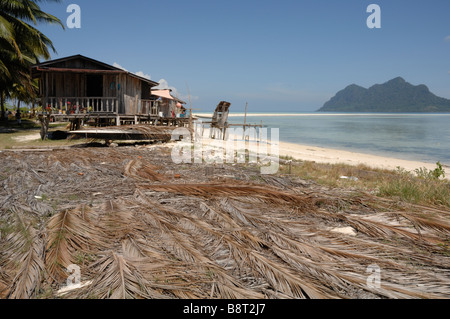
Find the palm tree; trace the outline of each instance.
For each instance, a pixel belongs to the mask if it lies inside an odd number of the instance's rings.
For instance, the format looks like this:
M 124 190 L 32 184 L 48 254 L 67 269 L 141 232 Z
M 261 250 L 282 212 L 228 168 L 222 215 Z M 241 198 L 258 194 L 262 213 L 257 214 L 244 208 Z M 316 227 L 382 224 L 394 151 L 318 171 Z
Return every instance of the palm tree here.
M 31 25 L 36 25 L 41 22 L 58 24 L 64 27 L 60 20 L 54 16 L 44 12 L 39 7 L 38 3 L 44 0 L 1 0 L 0 6 L 0 99 L 2 118 L 5 112 L 5 99 L 9 97 L 11 92 L 15 86 L 20 86 L 31 95 L 33 94 L 33 87 L 29 69 L 32 64 L 37 63 L 41 58 L 46 59 L 50 58 L 50 50 L 56 52 L 51 40 Z M 53 2 L 60 2 L 60 0 L 46 0 Z

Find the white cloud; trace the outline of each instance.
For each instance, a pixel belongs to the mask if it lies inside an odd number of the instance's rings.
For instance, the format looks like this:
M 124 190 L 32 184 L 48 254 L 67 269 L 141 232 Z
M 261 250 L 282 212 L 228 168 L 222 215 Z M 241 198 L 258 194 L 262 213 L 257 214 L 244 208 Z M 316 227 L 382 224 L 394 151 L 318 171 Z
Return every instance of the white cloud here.
M 133 74 L 135 74 L 135 75 L 151 80 L 151 76 L 150 75 L 143 72 L 143 71 L 139 71 Z M 113 64 L 114 68 L 115 67 L 123 70 L 129 72 L 128 70 L 119 64 L 115 62 Z
M 444 41 L 449 42 L 450 42 L 450 35 L 446 37 L 445 37 Z
M 178 91 L 175 87 L 169 85 L 169 84 L 166 79 L 161 79 L 159 82 L 158 80 L 159 86 L 155 87 L 155 89 L 170 90 L 172 90 L 172 95 L 178 98 L 182 99 L 182 98 Z
M 148 74 L 143 73 L 145 72 L 139 71 L 135 73 L 136 75 L 147 79 L 150 80 L 151 80 L 151 76 Z
M 172 93 L 171 94 L 181 100 L 187 102 L 185 103 L 189 103 L 189 97 L 190 99 L 192 101 L 190 102 L 199 100 L 199 97 L 190 95 L 192 96 L 182 94 L 174 87 L 169 85 L 168 81 L 164 79 L 161 79 L 159 82 L 158 80 L 159 86 L 153 88 L 156 89 L 167 89 L 172 90 Z
M 172 89 L 172 90 L 176 88 L 172 87 L 170 87 L 168 83 L 165 79 L 162 79 L 158 81 L 159 85 L 156 87 L 155 88 L 155 89 L 159 89 L 163 90 Z
M 125 71 L 129 71 L 123 67 L 119 64 L 115 62 L 113 64 L 114 67 L 121 69 Z

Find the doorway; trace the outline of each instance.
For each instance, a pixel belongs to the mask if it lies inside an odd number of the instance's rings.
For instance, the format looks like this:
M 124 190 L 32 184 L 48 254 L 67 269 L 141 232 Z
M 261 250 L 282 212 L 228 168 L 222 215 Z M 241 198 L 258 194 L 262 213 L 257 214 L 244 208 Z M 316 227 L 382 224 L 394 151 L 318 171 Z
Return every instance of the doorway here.
M 87 75 L 87 97 L 103 97 L 103 75 Z

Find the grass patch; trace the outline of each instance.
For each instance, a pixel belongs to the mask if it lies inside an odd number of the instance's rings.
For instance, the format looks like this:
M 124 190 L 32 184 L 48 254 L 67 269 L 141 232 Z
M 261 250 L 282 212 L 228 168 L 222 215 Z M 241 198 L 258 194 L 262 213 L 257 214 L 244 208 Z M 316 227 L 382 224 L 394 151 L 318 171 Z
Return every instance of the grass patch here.
M 433 205 L 450 207 L 450 184 L 448 180 L 442 180 L 436 177 L 432 174 L 428 174 L 416 176 L 413 173 L 404 171 L 397 171 L 397 178 L 388 182 L 384 181 L 381 181 L 378 195 L 386 197 L 397 197 L 405 201 L 417 204 L 431 204 Z
M 45 148 L 63 146 L 70 146 L 86 142 L 82 140 L 48 140 L 42 141 L 40 138 L 40 125 L 30 120 L 24 120 L 22 127 L 10 122 L 4 122 L 0 123 L 0 150 L 5 150 L 17 148 Z M 64 130 L 68 123 L 54 123 L 50 125 L 50 130 Z M 30 140 L 25 138 L 33 136 L 35 137 Z
M 300 164 L 294 161 L 291 170 L 291 174 L 306 180 L 311 180 L 323 185 L 331 187 L 337 187 L 354 186 L 360 188 L 370 189 L 378 185 L 380 178 L 385 179 L 394 179 L 396 173 L 392 171 L 380 169 L 376 169 L 363 165 L 354 166 L 343 164 L 327 164 L 311 162 L 303 162 Z M 280 165 L 280 172 L 285 175 L 289 170 L 289 165 Z M 348 177 L 348 179 L 342 178 L 340 177 Z
M 364 165 L 353 166 L 344 164 L 326 164 L 310 162 L 306 162 L 298 163 L 294 162 L 290 173 L 305 180 L 310 180 L 324 186 L 333 187 L 346 188 L 368 192 L 381 197 L 396 198 L 403 201 L 415 204 L 432 205 L 450 207 L 450 181 L 439 178 L 446 175 L 439 163 L 434 171 L 429 171 L 423 167 L 412 172 L 408 172 L 402 169 L 392 170 L 375 169 Z M 288 165 L 282 165 L 280 168 L 280 174 L 287 174 L 289 170 Z M 340 178 L 344 176 L 349 178 Z

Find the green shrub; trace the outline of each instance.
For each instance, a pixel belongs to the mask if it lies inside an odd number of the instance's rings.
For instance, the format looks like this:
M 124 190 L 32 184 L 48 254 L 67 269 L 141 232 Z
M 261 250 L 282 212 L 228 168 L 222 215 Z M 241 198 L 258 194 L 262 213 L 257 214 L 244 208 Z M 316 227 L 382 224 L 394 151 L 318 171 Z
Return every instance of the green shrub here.
M 445 171 L 442 167 L 442 165 L 440 162 L 436 162 L 437 168 L 431 171 L 424 167 L 415 170 L 416 175 L 420 178 L 425 179 L 436 179 L 445 178 Z
M 379 188 L 378 196 L 398 197 L 402 200 L 419 204 L 430 204 L 450 207 L 450 183 L 446 180 L 442 180 L 441 177 L 445 177 L 445 173 L 439 161 L 435 170 L 429 170 L 425 168 L 415 169 L 414 174 L 398 168 L 397 172 L 398 178 L 382 182 Z

